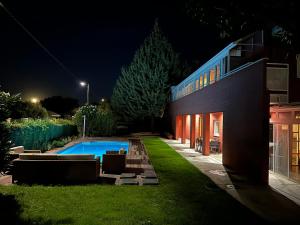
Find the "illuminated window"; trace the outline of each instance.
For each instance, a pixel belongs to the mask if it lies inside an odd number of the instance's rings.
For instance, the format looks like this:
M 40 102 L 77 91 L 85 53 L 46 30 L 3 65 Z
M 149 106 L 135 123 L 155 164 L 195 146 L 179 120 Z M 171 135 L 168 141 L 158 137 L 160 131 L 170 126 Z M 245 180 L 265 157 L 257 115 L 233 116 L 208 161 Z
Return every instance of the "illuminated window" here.
M 200 89 L 204 88 L 203 87 L 203 76 L 201 74 L 200 79 Z
M 293 124 L 292 131 L 292 165 L 300 165 L 300 124 Z
M 210 79 L 210 84 L 213 84 L 215 81 L 215 69 L 211 69 L 209 73 Z
M 204 77 L 204 87 L 207 86 L 207 74 L 205 72 Z
M 216 79 L 217 81 L 220 80 L 220 67 L 219 63 L 216 67 Z
M 198 78 L 195 82 L 195 85 L 197 91 L 199 88 L 199 81 Z
M 188 94 L 189 94 L 193 92 L 193 88 L 192 83 L 188 85 Z

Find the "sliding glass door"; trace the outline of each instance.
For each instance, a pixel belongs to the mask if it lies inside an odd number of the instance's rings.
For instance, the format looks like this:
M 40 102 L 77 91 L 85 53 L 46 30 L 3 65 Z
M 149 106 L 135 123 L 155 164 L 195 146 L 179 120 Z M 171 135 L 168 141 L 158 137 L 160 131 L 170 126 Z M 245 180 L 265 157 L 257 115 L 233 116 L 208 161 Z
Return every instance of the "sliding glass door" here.
M 285 176 L 289 176 L 289 126 L 286 124 L 274 124 L 272 128 L 270 130 L 270 135 L 272 131 L 273 136 L 271 137 L 270 138 L 270 160 L 269 164 L 270 170 L 274 171 L 273 172 L 281 174 Z

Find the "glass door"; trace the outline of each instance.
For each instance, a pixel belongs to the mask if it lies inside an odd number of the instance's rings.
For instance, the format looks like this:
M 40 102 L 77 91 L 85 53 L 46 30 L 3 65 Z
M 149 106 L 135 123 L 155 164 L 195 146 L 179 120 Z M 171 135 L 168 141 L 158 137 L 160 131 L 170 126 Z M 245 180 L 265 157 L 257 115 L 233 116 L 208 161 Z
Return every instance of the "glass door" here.
M 300 181 L 300 124 L 293 124 L 292 131 L 292 142 L 291 161 L 291 165 L 290 176 L 293 180 Z
M 285 176 L 289 176 L 289 126 L 286 124 L 274 124 L 273 127 L 273 143 L 270 147 L 270 169 L 276 173 L 277 173 L 281 174 Z
M 201 114 L 196 114 L 195 133 L 195 150 L 201 153 L 202 153 L 203 143 L 203 115 Z
M 274 171 L 274 126 L 273 124 L 269 124 L 269 170 Z

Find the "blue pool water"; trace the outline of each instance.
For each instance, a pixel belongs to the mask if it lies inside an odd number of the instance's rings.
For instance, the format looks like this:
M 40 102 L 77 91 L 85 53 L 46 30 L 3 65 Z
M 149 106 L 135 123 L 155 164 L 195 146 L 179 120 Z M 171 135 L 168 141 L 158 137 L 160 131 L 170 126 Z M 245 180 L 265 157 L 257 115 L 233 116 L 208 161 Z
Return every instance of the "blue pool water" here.
M 92 142 L 82 142 L 72 146 L 58 152 L 56 153 L 59 154 L 94 154 L 96 157 L 99 156 L 102 161 L 102 155 L 108 150 L 113 150 L 117 151 L 123 148 L 128 152 L 128 142 L 118 141 L 96 141 Z

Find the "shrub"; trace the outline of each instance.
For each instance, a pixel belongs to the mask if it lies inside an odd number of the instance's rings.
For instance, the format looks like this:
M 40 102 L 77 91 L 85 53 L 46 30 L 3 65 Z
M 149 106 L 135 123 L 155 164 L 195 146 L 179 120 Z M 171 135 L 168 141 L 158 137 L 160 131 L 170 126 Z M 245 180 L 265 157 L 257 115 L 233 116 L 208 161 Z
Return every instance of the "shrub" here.
M 8 124 L 10 128 L 12 142 L 16 145 L 23 145 L 27 149 L 35 149 L 48 150 L 50 141 L 57 138 L 61 137 L 70 136 L 76 134 L 76 126 L 70 121 L 58 119 L 54 120 L 29 119 L 23 119 L 21 120 L 17 120 L 12 122 Z
M 19 106 L 19 111 L 21 111 L 22 117 L 25 118 L 47 118 L 48 116 L 47 110 L 40 105 L 42 104 L 36 104 L 29 102 L 22 102 Z
M 10 95 L 10 93 L 2 92 L 0 92 L 0 120 L 2 121 L 9 117 L 15 119 L 27 117 L 32 118 L 44 118 L 48 117 L 48 115 L 46 109 L 44 108 L 39 104 L 35 104 L 28 102 L 22 102 L 19 94 L 15 95 Z
M 105 110 L 101 108 L 97 108 L 96 106 L 89 105 L 87 106 L 82 106 L 76 113 L 74 119 L 75 124 L 77 125 L 78 131 L 79 131 L 81 135 L 83 131 L 83 117 L 85 114 L 86 118 L 86 136 L 110 136 L 114 134 L 115 134 L 115 121 L 113 113 L 109 110 Z
M 8 158 L 7 154 L 11 145 L 9 133 L 9 130 L 7 126 L 2 122 L 0 122 L 0 171 L 2 171 L 7 163 L 9 159 Z
M 77 136 L 67 136 L 69 137 L 65 137 L 54 140 L 50 143 L 48 148 L 50 149 L 63 147 L 68 143 L 77 138 Z
M 16 109 L 17 109 L 16 105 L 20 104 L 21 100 L 20 95 L 10 95 L 10 93 L 5 93 L 7 92 L 0 91 L 0 171 L 2 171 L 5 167 L 9 159 L 7 154 L 11 146 L 9 129 L 3 121 L 10 117 L 19 116 Z
M 21 114 L 18 110 L 19 107 L 18 107 L 21 103 L 21 99 L 19 94 L 17 95 L 10 95 L 10 93 L 5 93 L 7 92 L 0 91 L 0 121 L 4 121 L 6 119 L 10 117 L 15 118 L 19 118 L 21 117 L 20 113 Z

